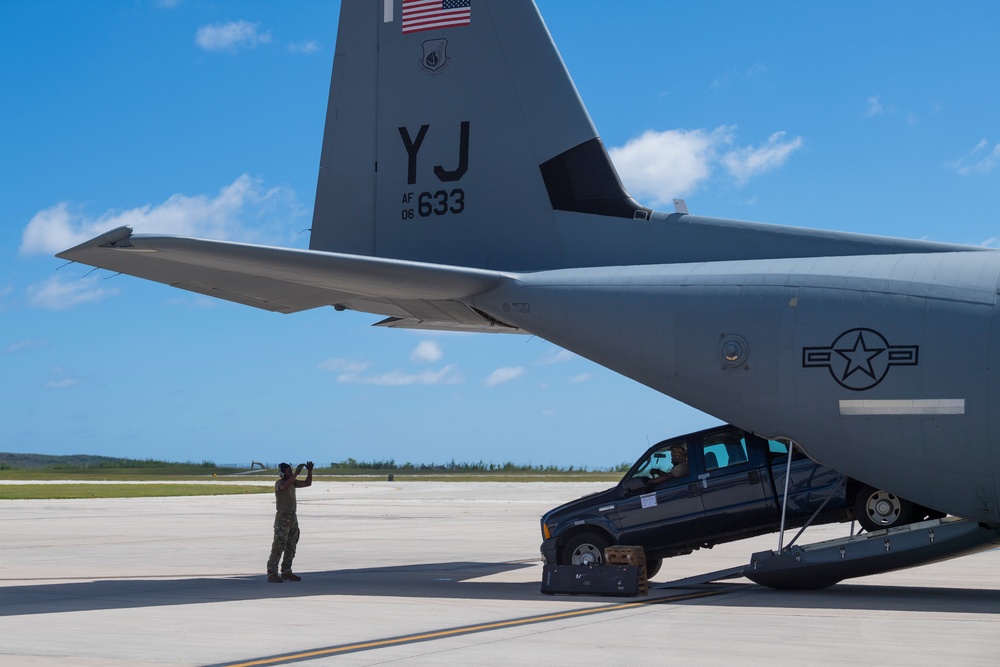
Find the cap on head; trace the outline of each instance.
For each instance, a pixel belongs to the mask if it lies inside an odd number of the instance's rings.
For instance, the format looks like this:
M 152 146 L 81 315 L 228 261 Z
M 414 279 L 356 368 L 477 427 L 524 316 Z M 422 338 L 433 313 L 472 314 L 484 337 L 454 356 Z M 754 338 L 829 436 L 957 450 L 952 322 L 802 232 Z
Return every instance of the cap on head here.
M 283 476 L 287 471 L 291 469 L 291 465 L 287 463 L 283 462 L 278 465 L 279 470 Z

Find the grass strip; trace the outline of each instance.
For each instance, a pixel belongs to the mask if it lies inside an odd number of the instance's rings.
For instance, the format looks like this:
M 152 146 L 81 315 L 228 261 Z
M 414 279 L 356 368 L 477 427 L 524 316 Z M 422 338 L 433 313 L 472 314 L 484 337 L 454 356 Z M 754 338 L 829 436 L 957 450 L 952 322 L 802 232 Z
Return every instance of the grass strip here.
M 314 471 L 314 480 L 326 482 L 362 482 L 387 481 L 388 475 L 393 475 L 394 481 L 465 482 L 605 482 L 615 484 L 622 478 L 621 473 L 596 472 L 551 473 L 513 472 L 484 472 L 466 473 L 462 472 L 364 471 L 320 471 Z M 265 480 L 272 483 L 278 479 L 277 473 L 270 471 L 248 476 L 220 475 L 216 478 L 211 475 L 176 474 L 171 471 L 147 471 L 123 470 L 119 471 L 97 470 L 19 470 L 15 471 L 0 471 L 0 480 L 35 481 L 105 481 L 110 483 L 131 481 L 166 482 L 181 482 L 199 480 L 237 483 L 243 480 Z
M 55 499 L 108 498 L 131 498 L 244 494 L 274 493 L 270 486 L 250 485 L 238 485 L 225 483 L 213 484 L 193 484 L 175 483 L 153 484 L 0 484 L 0 500 L 31 499 L 51 500 Z

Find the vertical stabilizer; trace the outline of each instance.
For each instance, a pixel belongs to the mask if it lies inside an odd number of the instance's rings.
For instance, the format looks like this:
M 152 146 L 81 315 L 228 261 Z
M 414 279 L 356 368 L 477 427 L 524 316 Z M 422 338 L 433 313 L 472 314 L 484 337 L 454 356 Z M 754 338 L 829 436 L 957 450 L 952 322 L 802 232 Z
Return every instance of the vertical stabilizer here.
M 515 270 L 563 267 L 567 260 L 555 217 L 558 210 L 631 219 L 648 215 L 626 193 L 532 0 L 344 0 L 342 4 L 310 245 L 312 249 L 478 267 Z

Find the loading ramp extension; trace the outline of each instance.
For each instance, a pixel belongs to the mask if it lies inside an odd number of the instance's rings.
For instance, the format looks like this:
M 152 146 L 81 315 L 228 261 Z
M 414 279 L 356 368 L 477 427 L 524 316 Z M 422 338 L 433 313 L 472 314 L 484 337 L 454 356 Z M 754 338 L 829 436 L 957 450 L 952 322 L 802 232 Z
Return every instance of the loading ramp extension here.
M 938 562 L 987 550 L 1000 546 L 1000 528 L 954 517 L 945 517 L 853 536 L 810 544 L 789 546 L 779 551 L 754 552 L 749 564 L 672 582 L 661 587 L 672 588 L 742 577 L 771 588 L 807 590 L 826 588 L 846 579 L 883 573 Z

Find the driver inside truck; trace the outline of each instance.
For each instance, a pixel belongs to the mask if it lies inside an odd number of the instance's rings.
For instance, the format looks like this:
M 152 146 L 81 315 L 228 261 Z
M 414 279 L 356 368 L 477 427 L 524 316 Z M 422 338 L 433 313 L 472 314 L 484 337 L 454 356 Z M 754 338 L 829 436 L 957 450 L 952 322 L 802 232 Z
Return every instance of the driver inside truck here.
M 670 449 L 672 467 L 667 471 L 663 471 L 655 468 L 650 471 L 653 477 L 651 481 L 654 485 L 665 481 L 679 479 L 687 476 L 689 472 L 688 454 L 686 444 L 673 445 Z

